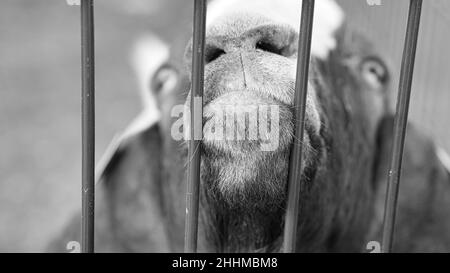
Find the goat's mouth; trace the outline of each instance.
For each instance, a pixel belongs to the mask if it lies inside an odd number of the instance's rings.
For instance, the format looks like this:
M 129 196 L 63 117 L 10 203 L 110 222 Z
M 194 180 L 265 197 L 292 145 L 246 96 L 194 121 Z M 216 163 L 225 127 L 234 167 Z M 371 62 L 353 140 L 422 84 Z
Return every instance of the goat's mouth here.
M 228 93 L 208 103 L 204 108 L 203 140 L 202 145 L 204 154 L 203 161 L 203 178 L 211 192 L 223 200 L 231 207 L 238 207 L 253 208 L 264 205 L 264 209 L 272 209 L 281 207 L 286 195 L 290 153 L 294 137 L 294 129 L 293 108 L 274 99 L 262 97 L 252 92 Z M 306 122 L 302 154 L 302 171 L 304 179 L 313 181 L 319 162 L 319 157 L 323 148 L 321 138 L 314 126 Z M 266 200 L 262 205 L 261 200 Z
M 264 152 L 277 152 L 289 150 L 294 139 L 294 129 L 293 108 L 272 98 L 263 97 L 254 92 L 230 92 L 215 99 L 210 102 L 204 107 L 203 117 L 203 146 L 207 151 L 209 149 L 233 155 Z M 306 154 L 314 153 L 320 146 L 321 141 L 316 128 L 306 120 L 305 131 L 303 142 Z
M 322 136 L 310 127 L 307 125 L 305 129 L 306 133 L 304 137 L 303 149 L 303 153 L 307 157 L 304 159 L 303 170 L 302 169 L 304 179 L 305 179 L 311 182 L 315 179 L 318 167 L 321 163 L 323 159 L 324 151 L 325 147 L 324 142 Z
M 231 92 L 217 98 L 206 105 L 204 109 L 203 144 L 206 149 L 216 149 L 222 152 L 233 153 L 231 154 L 262 152 L 272 152 L 285 148 L 287 137 L 292 133 L 292 129 L 287 121 L 291 115 L 287 107 L 273 99 L 269 98 L 264 98 L 253 92 Z

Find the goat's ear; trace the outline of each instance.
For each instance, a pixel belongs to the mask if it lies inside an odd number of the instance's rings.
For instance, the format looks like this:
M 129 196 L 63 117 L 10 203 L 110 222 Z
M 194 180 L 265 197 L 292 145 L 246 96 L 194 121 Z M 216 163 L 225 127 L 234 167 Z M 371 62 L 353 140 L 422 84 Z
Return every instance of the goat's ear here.
M 105 224 L 97 229 L 97 235 L 101 237 L 104 229 L 110 229 L 119 241 L 129 242 L 127 246 L 132 251 L 164 251 L 167 246 L 165 239 L 161 202 L 161 172 L 162 152 L 161 137 L 158 125 L 154 125 L 143 131 L 126 139 L 117 150 L 105 170 L 101 181 L 98 186 L 99 196 L 98 201 L 100 210 L 104 212 L 99 212 L 98 216 L 105 219 L 97 219 Z
M 95 227 L 95 252 L 129 252 L 163 252 L 168 251 L 161 205 L 161 166 L 162 145 L 158 125 L 154 124 L 134 134 L 123 135 L 119 138 L 114 140 L 104 158 L 104 164 L 101 159 L 97 169 L 98 173 L 96 188 Z M 48 250 L 52 252 L 65 251 L 67 242 L 81 240 L 80 228 L 81 220 L 80 214 L 77 213 L 63 231 L 49 246 Z
M 408 123 L 403 156 L 399 196 L 398 200 L 396 226 L 396 243 L 395 250 L 405 252 L 425 251 L 447 249 L 450 245 L 450 237 L 447 232 L 450 225 L 450 176 L 448 162 L 443 151 L 438 149 L 428 136 L 415 126 Z M 388 173 L 392 150 L 394 117 L 390 115 L 381 122 L 378 132 L 378 146 L 374 168 L 374 184 L 376 192 L 374 227 L 377 231 L 377 237 L 381 238 L 381 229 L 384 211 Z M 398 248 L 404 245 L 405 249 Z

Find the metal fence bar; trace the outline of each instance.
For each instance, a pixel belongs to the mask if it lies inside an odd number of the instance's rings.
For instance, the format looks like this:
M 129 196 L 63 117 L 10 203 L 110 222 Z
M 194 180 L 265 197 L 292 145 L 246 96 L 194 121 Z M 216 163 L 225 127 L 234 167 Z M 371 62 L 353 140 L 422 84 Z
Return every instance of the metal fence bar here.
M 285 218 L 284 237 L 283 249 L 285 253 L 295 252 L 296 248 L 296 243 L 298 219 L 298 215 L 300 207 L 299 200 L 302 188 L 301 179 L 302 157 L 304 129 L 308 80 L 312 32 L 315 0 L 302 0 L 302 6 L 301 19 L 299 37 L 298 54 L 294 104 L 295 114 L 295 135 L 292 146 L 290 158 L 290 162 L 288 188 L 288 194 L 287 209 Z
M 385 209 L 383 229 L 382 248 L 382 252 L 391 252 L 393 244 L 395 221 L 401 171 L 403 153 L 407 122 L 413 75 L 415 59 L 419 30 L 422 5 L 422 0 L 410 0 L 409 14 L 401 68 L 399 90 L 397 101 L 397 106 L 394 124 L 394 138 L 388 178 L 388 184 L 385 205 Z
M 82 217 L 82 236 L 81 249 L 83 253 L 90 253 L 94 252 L 94 219 L 95 197 L 95 157 L 94 153 L 95 149 L 95 74 L 94 49 L 94 13 L 93 0 L 81 0 L 81 17 L 82 75 Z
M 207 0 L 195 0 L 194 9 L 193 49 L 192 50 L 192 81 L 190 111 L 191 116 L 190 123 L 190 137 L 188 145 L 188 176 L 186 198 L 185 238 L 185 252 L 197 252 L 198 217 L 199 201 L 200 168 L 201 154 L 200 148 L 202 137 L 203 96 L 204 82 L 204 60 L 205 38 L 205 32 L 207 5 Z

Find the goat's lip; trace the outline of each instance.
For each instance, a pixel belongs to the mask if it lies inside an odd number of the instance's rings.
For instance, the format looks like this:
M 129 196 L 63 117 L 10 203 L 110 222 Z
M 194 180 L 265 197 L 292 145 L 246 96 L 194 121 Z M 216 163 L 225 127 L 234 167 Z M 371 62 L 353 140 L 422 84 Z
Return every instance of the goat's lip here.
M 205 149 L 212 149 L 218 151 L 235 154 L 244 153 L 252 153 L 260 151 L 274 152 L 275 151 L 285 151 L 290 149 L 293 138 L 292 108 L 271 98 L 261 97 L 256 93 L 243 91 L 241 92 L 231 92 L 221 96 L 211 101 L 204 108 L 203 117 L 203 145 Z M 257 110 L 261 110 L 261 105 L 265 106 L 265 113 L 270 113 L 267 119 L 262 121 L 258 119 L 257 134 L 258 138 L 250 138 L 249 124 L 244 125 L 245 128 L 240 128 L 240 133 L 244 132 L 245 138 L 237 139 L 237 129 L 233 132 L 234 138 L 229 139 L 225 132 L 223 132 L 222 138 L 217 139 L 215 135 L 211 135 L 211 128 L 216 126 L 217 119 L 216 113 L 219 111 L 226 111 L 226 107 L 242 107 L 243 112 L 236 115 L 246 114 L 250 107 Z M 314 130 L 307 125 L 305 129 L 305 149 L 308 153 L 312 150 L 311 143 L 317 143 L 317 137 Z M 271 134 L 266 138 L 261 138 L 260 129 L 266 132 L 270 131 L 263 127 L 269 124 Z M 271 111 L 278 111 L 278 118 L 274 120 Z M 225 127 L 224 131 L 227 131 L 225 122 L 222 119 L 221 123 Z M 273 128 L 277 128 L 275 132 L 272 132 Z M 235 123 L 236 128 L 240 125 Z
M 273 98 L 267 98 L 262 96 L 258 90 L 239 90 L 237 91 L 230 91 L 223 94 L 214 98 L 207 103 L 204 107 L 204 111 L 209 107 L 216 105 L 232 106 L 237 105 L 259 105 L 264 104 L 266 105 L 281 104 Z
M 233 153 L 250 152 L 261 150 L 274 150 L 278 147 L 278 143 L 272 143 L 274 147 L 267 147 L 266 142 L 270 144 L 272 138 L 266 136 L 270 132 L 276 142 L 279 136 L 274 136 L 275 132 L 278 135 L 280 130 L 274 131 L 269 129 L 279 128 L 281 124 L 279 119 L 275 122 L 271 119 L 272 115 L 279 115 L 279 110 L 280 104 L 272 99 L 262 97 L 256 92 L 248 91 L 234 91 L 226 93 L 210 101 L 204 108 L 203 117 L 203 143 L 206 148 L 212 148 Z M 271 127 L 275 124 L 277 126 Z

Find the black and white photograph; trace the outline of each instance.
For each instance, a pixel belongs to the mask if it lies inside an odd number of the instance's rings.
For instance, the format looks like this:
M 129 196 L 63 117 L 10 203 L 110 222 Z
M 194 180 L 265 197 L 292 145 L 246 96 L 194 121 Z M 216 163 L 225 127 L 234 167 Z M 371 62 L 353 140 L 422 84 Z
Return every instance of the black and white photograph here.
M 362 253 L 375 256 L 379 253 L 450 253 L 450 0 L 0 0 L 0 253 L 178 253 L 165 266 L 171 272 L 213 272 L 213 268 L 232 269 L 276 269 L 283 265 L 282 256 L 288 253 Z M 215 253 L 214 259 L 201 258 L 208 253 Z M 231 253 L 233 258 L 216 258 Z M 197 253 L 201 256 L 182 256 Z

